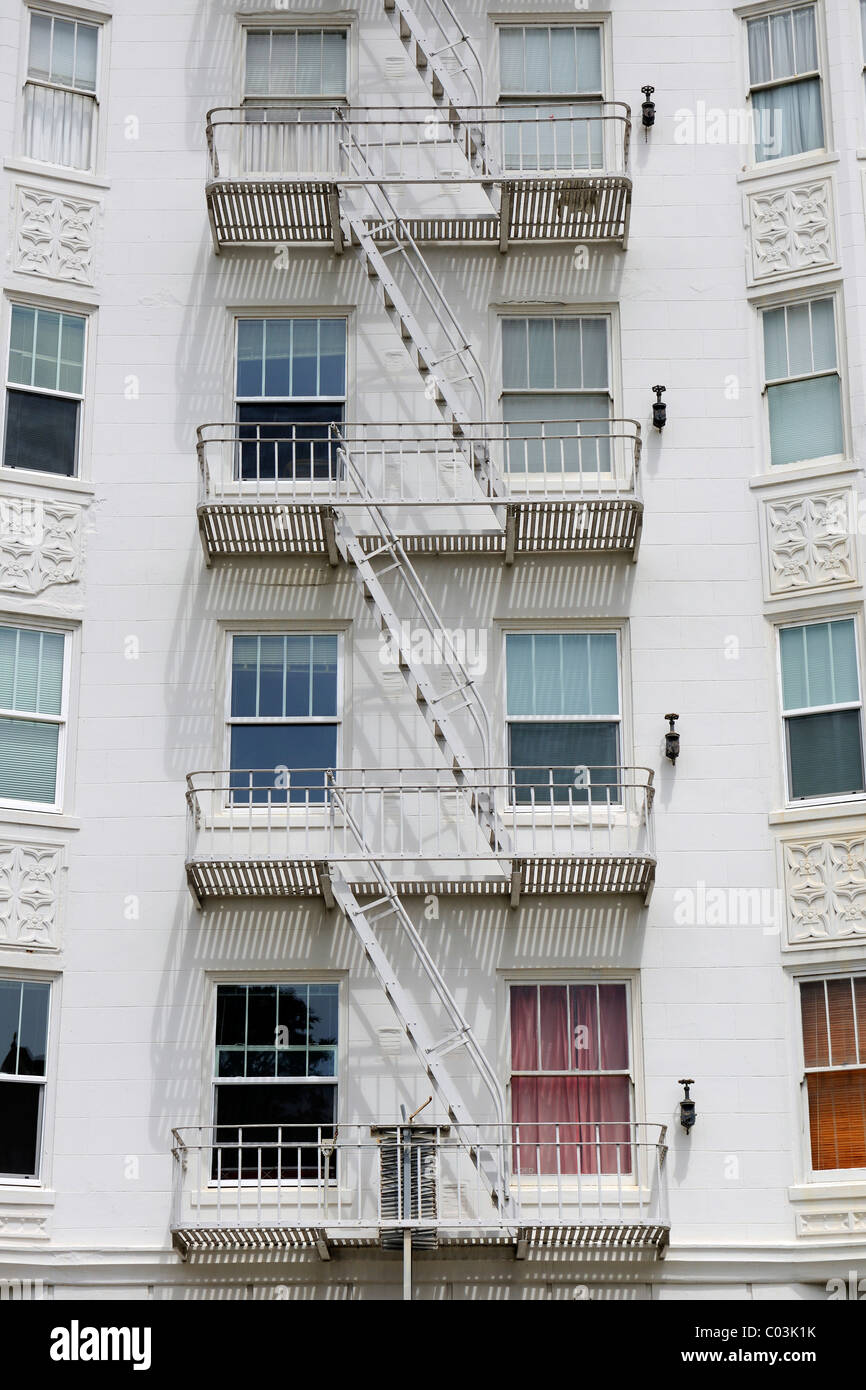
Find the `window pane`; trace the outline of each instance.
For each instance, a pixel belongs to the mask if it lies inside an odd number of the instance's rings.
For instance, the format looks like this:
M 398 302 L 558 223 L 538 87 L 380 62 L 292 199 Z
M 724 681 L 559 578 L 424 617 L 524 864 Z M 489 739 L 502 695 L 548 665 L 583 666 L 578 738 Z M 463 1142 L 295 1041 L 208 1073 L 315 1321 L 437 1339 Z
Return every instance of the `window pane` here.
M 815 371 L 836 368 L 837 362 L 833 299 L 829 298 L 811 302 L 813 359 Z
M 601 61 L 601 28 L 588 26 L 576 29 L 578 83 L 577 92 L 602 92 Z
M 853 992 L 850 979 L 828 979 L 826 984 L 829 1015 L 831 1051 L 830 1064 L 835 1067 L 856 1064 L 858 1060 L 855 1027 Z
M 218 985 L 217 994 L 216 1039 L 217 1046 L 239 1046 L 245 1044 L 246 1032 L 246 985 Z
M 30 39 L 28 72 L 31 77 L 47 81 L 50 77 L 50 60 L 52 20 L 50 16 L 36 12 L 31 12 L 30 21 Z
M 50 987 L 47 983 L 25 982 L 22 987 L 21 1027 L 18 1070 L 20 1075 L 41 1076 L 45 1074 L 46 1049 L 48 1024 L 48 1010 Z
M 600 1066 L 602 1070 L 626 1070 L 629 1066 L 629 1048 L 627 990 L 626 984 L 603 984 L 598 986 L 601 1044 Z
M 322 90 L 324 94 L 343 95 L 347 88 L 347 35 L 345 31 L 325 31 L 323 37 L 322 60 Z
M 326 396 L 345 396 L 346 386 L 346 321 L 342 319 L 320 321 L 319 348 L 320 352 L 319 373 L 319 394 Z
M 793 24 L 796 71 L 801 73 L 818 69 L 818 53 L 814 5 L 793 10 Z
M 74 72 L 75 24 L 54 16 L 52 55 L 52 80 L 60 84 L 72 85 Z
M 525 90 L 529 93 L 542 93 L 550 91 L 550 30 L 539 27 L 524 29 L 525 63 Z
M 841 795 L 864 791 L 860 711 L 854 710 L 796 717 L 787 720 L 791 791 L 792 798 Z
M 77 26 L 77 36 L 75 62 L 75 86 L 85 91 L 96 91 L 98 27 L 80 23 Z
M 286 638 L 282 635 L 263 635 L 259 639 L 259 690 L 258 711 L 259 717 L 280 717 L 284 715 L 285 685 L 285 658 Z
M 539 723 L 510 724 L 510 763 L 518 803 L 544 805 L 559 803 L 585 804 L 588 798 L 594 802 L 613 803 L 620 799 L 617 769 L 619 758 L 617 725 L 601 723 Z M 591 788 L 588 794 L 584 768 L 590 768 Z
M 554 320 L 555 355 L 554 384 L 558 389 L 578 389 L 583 383 L 584 367 L 582 363 L 581 338 L 581 321 L 576 318 L 564 318 Z
M 582 354 L 582 380 L 580 384 L 586 389 L 608 388 L 608 379 L 607 320 L 601 318 L 587 319 L 581 320 Z
M 233 726 L 231 732 L 232 802 L 237 805 L 249 803 L 280 805 L 287 802 L 286 776 L 275 771 L 281 766 L 290 769 L 290 800 L 295 803 L 321 804 L 324 799 L 324 771 L 336 767 L 337 725 L 293 725 Z M 246 769 L 261 769 L 251 779 Z
M 554 354 L 554 329 L 553 320 L 532 318 L 528 322 L 528 340 L 529 386 L 534 389 L 550 389 L 556 386 Z
M 237 326 L 237 349 L 238 353 L 237 376 L 237 393 L 239 397 L 250 397 L 264 395 L 264 370 L 263 366 L 264 344 L 264 322 L 260 320 L 250 320 L 240 319 Z
M 811 321 L 810 304 L 804 303 L 789 306 L 786 311 L 787 321 L 789 374 L 793 376 L 808 375 L 813 369 L 811 342 Z
M 0 720 L 0 798 L 50 804 L 55 802 L 59 729 L 57 725 L 42 724 L 20 719 L 4 719 Z
M 579 1071 L 600 1070 L 598 1000 L 597 987 L 593 984 L 575 986 L 571 987 L 572 1016 L 574 1035 L 574 1066 Z
M 290 394 L 296 397 L 319 395 L 318 364 L 318 320 L 295 320 L 294 325 L 292 351 L 293 355 L 291 387 Z
M 33 383 L 33 360 L 36 324 L 36 313 L 33 309 L 16 304 L 12 306 L 11 316 L 10 355 L 8 373 L 8 381 L 30 387 Z
M 773 77 L 777 79 L 793 75 L 796 70 L 794 58 L 794 43 L 792 17 L 790 10 L 769 15 L 773 71 Z
M 258 712 L 257 702 L 258 682 L 258 653 L 259 637 L 254 635 L 239 635 L 232 638 L 232 675 L 231 712 L 232 716 L 256 716 Z
M 786 312 L 783 307 L 763 312 L 763 321 L 765 364 L 765 373 L 767 381 L 789 377 L 786 336 Z
M 63 652 L 64 637 L 60 634 L 21 628 L 1 628 L 0 633 L 0 704 L 4 708 L 25 712 L 56 714 L 61 713 Z
M 817 1170 L 828 1170 L 866 1167 L 866 1070 L 853 1070 L 836 1073 L 810 1073 L 807 1078 L 809 1102 L 812 1167 Z
M 0 1073 L 16 1075 L 18 1062 L 18 1040 L 20 1028 L 20 1016 L 22 984 L 18 981 L 0 979 Z
M 267 95 L 269 91 L 269 72 L 270 34 L 266 32 L 257 32 L 251 29 L 246 36 L 246 65 L 245 90 L 248 95 Z
M 37 708 L 37 712 L 52 715 L 60 715 L 62 707 L 62 689 L 64 646 L 64 636 L 56 633 L 42 633 L 41 638 L 41 654 Z
M 534 713 L 534 687 L 533 638 L 532 634 L 507 634 L 506 640 L 507 712 L 511 715 L 528 715 Z
M 287 397 L 298 393 L 293 391 L 291 379 L 291 358 L 294 321 L 286 320 L 267 320 L 264 326 L 265 338 L 264 394 L 270 397 Z
M 42 310 L 37 313 L 33 382 L 34 385 L 43 389 L 56 390 L 58 386 L 60 330 L 61 316 L 57 313 Z
M 268 1046 L 273 1049 L 276 1045 L 277 1017 L 277 987 L 273 985 L 250 985 L 248 989 L 247 1010 L 247 1045 L 254 1047 Z
M 820 78 L 813 78 L 780 85 L 753 93 L 752 104 L 755 117 L 756 142 L 755 157 L 758 162 L 790 157 L 815 149 L 823 148 L 824 141 Z
M 823 1067 L 829 1065 L 829 1040 L 824 985 L 824 981 L 806 982 L 800 985 L 801 1011 L 805 1067 Z
M 572 93 L 578 90 L 577 81 L 575 31 L 573 27 L 552 28 L 550 32 L 551 80 L 550 91 L 557 92 Z
M 291 95 L 297 91 L 297 32 L 270 32 L 270 67 L 267 79 L 266 91 L 273 95 Z
M 538 1066 L 538 1017 L 537 988 L 534 984 L 530 986 L 512 986 L 510 993 L 511 1049 L 511 1063 L 513 1071 L 529 1071 L 536 1070 Z
M 319 717 L 335 716 L 338 711 L 337 673 L 338 669 L 338 640 L 336 635 L 318 635 L 313 637 L 312 648 L 312 715 Z
M 523 389 L 529 386 L 527 336 L 527 319 L 505 319 L 502 323 L 503 377 L 503 389 Z
M 564 986 L 541 986 L 539 990 L 540 1020 L 540 1066 L 543 1071 L 564 1071 L 572 1068 L 572 1050 L 569 1033 L 568 989 Z
M 769 25 L 767 17 L 747 22 L 750 80 L 753 85 L 771 80 Z
M 776 465 L 840 454 L 844 451 L 839 376 L 833 375 L 768 388 L 769 413 L 771 444 L 771 464 Z
M 11 389 L 7 394 L 7 415 L 4 454 L 4 466 L 11 468 L 42 472 L 63 476 L 73 476 L 76 470 L 80 402 L 66 398 L 38 395 Z
M 23 1177 L 34 1177 L 38 1175 L 38 1152 L 37 1148 L 42 1088 L 40 1084 L 5 1083 L 0 1082 L 0 1173 L 10 1176 Z
M 61 324 L 60 357 L 58 380 L 58 389 L 72 394 L 83 395 L 83 372 L 85 337 L 85 322 L 83 318 L 63 314 Z
M 308 717 L 312 714 L 311 687 L 312 637 L 307 634 L 289 634 L 286 639 L 286 714 L 295 717 Z
M 784 709 L 795 709 L 858 701 L 860 696 L 854 619 L 843 619 L 828 623 L 818 623 L 782 629 L 780 635 L 783 700 Z
M 311 984 L 309 988 L 309 1041 L 311 1045 L 336 1047 L 338 1040 L 338 1006 L 339 990 L 336 984 L 319 985 Z
M 317 95 L 322 93 L 322 32 L 314 30 L 309 31 L 299 30 L 297 38 L 297 93 L 302 94 Z

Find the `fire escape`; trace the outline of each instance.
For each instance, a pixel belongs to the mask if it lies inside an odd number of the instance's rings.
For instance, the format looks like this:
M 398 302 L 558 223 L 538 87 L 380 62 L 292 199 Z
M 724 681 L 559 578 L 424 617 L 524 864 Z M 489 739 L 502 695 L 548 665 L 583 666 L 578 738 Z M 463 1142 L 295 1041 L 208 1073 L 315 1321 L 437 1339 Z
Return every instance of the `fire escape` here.
M 515 443 L 504 426 L 485 422 L 484 370 L 422 251 L 424 242 L 498 246 L 603 241 L 626 245 L 630 204 L 628 108 L 610 102 L 593 118 L 564 117 L 554 136 L 555 170 L 515 169 L 508 114 L 484 106 L 480 63 L 448 0 L 427 0 L 424 24 L 404 0 L 384 2 L 435 106 L 431 110 L 219 110 L 208 115 L 208 207 L 215 249 L 313 243 L 360 260 L 441 419 L 435 426 L 351 422 L 330 426 L 325 470 L 309 467 L 282 478 L 243 477 L 239 451 L 286 445 L 286 434 L 228 424 L 201 426 L 199 522 L 206 564 L 219 557 L 317 555 L 350 567 L 438 753 L 439 767 L 416 769 L 323 769 L 324 789 L 288 785 L 275 794 L 238 795 L 238 770 L 189 775 L 187 876 L 197 906 L 214 899 L 317 897 L 346 916 L 448 1120 L 296 1132 L 288 1125 L 229 1144 L 208 1127 L 175 1132 L 174 1244 L 182 1254 L 223 1249 L 315 1248 L 326 1260 L 334 1249 L 369 1244 L 402 1249 L 409 1269 L 413 1250 L 470 1244 L 510 1245 L 519 1257 L 547 1248 L 663 1253 L 669 1235 L 664 1204 L 664 1129 L 659 1126 L 547 1126 L 530 1136 L 508 1122 L 504 1090 L 403 900 L 424 893 L 503 895 L 517 908 L 523 894 L 650 894 L 654 877 L 651 771 L 633 768 L 588 769 L 565 785 L 559 768 L 530 783 L 492 765 L 489 717 L 470 673 L 412 561 L 416 555 L 490 553 L 513 565 L 523 553 L 625 553 L 636 560 L 642 511 L 638 490 L 640 428 L 634 421 L 586 421 L 577 448 L 606 447 L 611 463 L 604 476 L 553 464 L 538 487 L 522 486 L 507 465 Z M 384 928 L 429 985 L 425 1015 L 398 976 L 383 943 Z M 468 1061 L 491 1118 L 479 1125 L 448 1063 L 458 1049 Z M 421 661 L 408 631 L 424 634 L 437 661 Z

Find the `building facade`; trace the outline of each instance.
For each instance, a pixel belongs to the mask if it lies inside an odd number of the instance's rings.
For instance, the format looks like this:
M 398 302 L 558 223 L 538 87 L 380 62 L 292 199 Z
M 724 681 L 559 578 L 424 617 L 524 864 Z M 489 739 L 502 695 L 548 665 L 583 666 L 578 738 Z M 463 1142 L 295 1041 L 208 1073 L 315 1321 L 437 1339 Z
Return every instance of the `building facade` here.
M 6 361 L 0 525 L 0 1283 L 57 1298 L 823 1299 L 866 1278 L 866 784 L 863 759 L 866 257 L 863 1 L 544 4 L 363 0 L 353 7 L 184 0 L 165 6 L 2 0 L 3 349 Z

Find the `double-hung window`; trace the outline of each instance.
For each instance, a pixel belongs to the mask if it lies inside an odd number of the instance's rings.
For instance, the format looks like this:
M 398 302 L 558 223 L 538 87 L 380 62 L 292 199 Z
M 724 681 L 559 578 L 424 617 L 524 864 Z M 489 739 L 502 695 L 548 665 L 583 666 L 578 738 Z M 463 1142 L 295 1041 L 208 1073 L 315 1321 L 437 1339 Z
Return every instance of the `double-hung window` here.
M 849 618 L 781 628 L 780 632 L 780 653 L 783 712 L 787 760 L 789 798 L 793 800 L 858 793 L 864 791 L 864 777 L 861 686 L 855 619 Z
M 500 117 L 503 122 L 503 159 L 505 170 L 522 172 L 602 169 L 604 160 L 602 41 L 600 25 L 502 25 L 499 29 L 500 77 Z
M 57 632 L 2 625 L 0 629 L 0 802 L 43 810 L 57 809 L 60 803 L 64 737 L 66 722 L 65 635 Z
M 275 805 L 324 802 L 325 773 L 337 766 L 340 725 L 339 676 L 339 636 L 326 633 L 235 633 L 230 640 L 230 710 L 228 723 L 231 798 L 234 804 Z
M 819 51 L 815 4 L 809 4 L 778 10 L 747 21 L 750 94 L 754 132 L 754 155 L 756 163 L 799 155 L 809 151 L 823 149 L 825 143 Z
M 249 28 L 246 35 L 245 70 L 245 99 L 250 100 L 271 98 L 289 100 L 316 98 L 345 101 L 347 94 L 347 30 L 335 28 L 265 29 Z
M 321 1139 L 333 1136 L 337 1113 L 339 1000 L 337 983 L 224 984 L 217 987 L 214 1083 L 214 1124 L 217 1131 L 212 1176 L 227 1179 L 317 1178 L 322 1175 Z
M 238 473 L 242 480 L 279 480 L 306 481 L 334 476 L 336 452 L 331 439 L 331 425 L 343 422 L 346 398 L 346 355 L 347 323 L 345 318 L 302 318 L 242 319 L 237 321 L 236 412 L 239 429 Z
M 776 465 L 840 455 L 844 452 L 844 438 L 841 381 L 838 360 L 834 301 L 831 296 L 763 310 L 763 325 L 766 391 L 768 402 L 771 464 Z
M 502 407 L 507 439 L 506 461 L 512 482 L 531 485 L 533 478 L 611 472 L 610 425 L 612 402 L 610 383 L 610 320 L 607 316 L 505 317 L 502 321 Z
M 33 1179 L 39 1177 L 42 1145 L 50 989 L 49 983 L 0 978 L 0 1179 Z
M 28 62 L 24 104 L 24 155 L 39 162 L 85 171 L 94 168 L 97 107 L 97 81 L 99 26 L 35 9 L 30 11 Z
M 620 723 L 618 640 L 616 632 L 506 633 L 506 701 L 509 764 L 512 793 L 517 803 L 540 805 L 619 801 Z
M 86 320 L 83 316 L 15 303 L 11 307 L 10 343 L 7 374 L 4 466 L 68 476 L 76 474 L 84 384 Z
M 854 1168 L 866 1168 L 866 975 L 852 975 L 800 982 L 800 995 L 806 1090 L 810 1133 L 812 1170 L 817 1171 L 839 1171 Z
M 515 1170 L 521 1174 L 631 1174 L 633 1167 L 631 1141 L 633 1094 L 628 986 L 625 982 L 511 985 L 510 993 L 511 1069 L 511 1111 Z

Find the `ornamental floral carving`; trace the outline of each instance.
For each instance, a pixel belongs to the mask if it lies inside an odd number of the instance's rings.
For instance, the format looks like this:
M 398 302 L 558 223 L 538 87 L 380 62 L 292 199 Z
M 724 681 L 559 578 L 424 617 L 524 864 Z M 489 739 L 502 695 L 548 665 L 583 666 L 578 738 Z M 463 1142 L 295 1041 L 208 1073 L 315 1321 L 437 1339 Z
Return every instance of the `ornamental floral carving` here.
M 94 240 L 97 203 L 26 187 L 18 187 L 17 230 L 15 246 L 15 268 L 21 272 L 91 285 L 93 280 Z
M 772 594 L 853 583 L 856 578 L 853 532 L 850 522 L 852 496 L 849 489 L 776 500 L 767 506 L 769 573 L 769 589 Z
M 0 590 L 36 595 L 52 586 L 77 582 L 81 573 L 81 507 L 18 497 L 0 497 Z
M 56 948 L 59 944 L 59 901 L 63 851 L 60 847 L 0 842 L 0 946 L 17 946 Z
M 866 834 L 853 838 L 838 838 L 785 844 L 784 852 L 789 945 L 824 944 L 866 937 Z
M 752 279 L 758 281 L 834 264 L 836 259 L 834 235 L 831 185 L 828 179 L 790 188 L 783 188 L 751 195 L 749 199 L 749 218 L 751 237 Z

